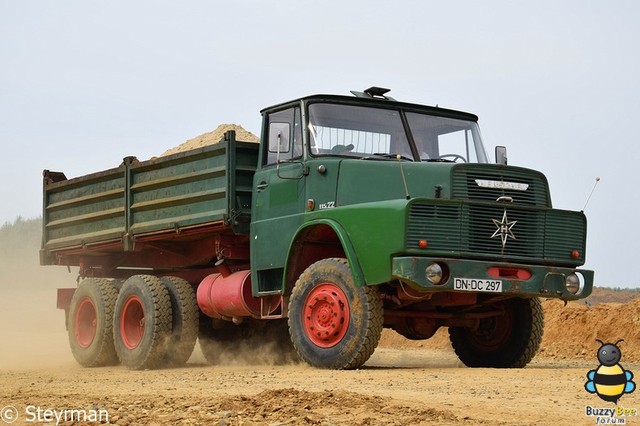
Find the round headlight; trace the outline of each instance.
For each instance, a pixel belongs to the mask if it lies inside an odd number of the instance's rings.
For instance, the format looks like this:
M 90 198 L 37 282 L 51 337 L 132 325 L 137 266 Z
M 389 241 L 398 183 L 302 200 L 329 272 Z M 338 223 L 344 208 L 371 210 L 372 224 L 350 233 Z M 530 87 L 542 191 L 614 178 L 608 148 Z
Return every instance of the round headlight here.
M 578 293 L 581 287 L 581 282 L 580 278 L 577 274 L 573 273 L 569 275 L 568 275 L 565 280 L 565 286 L 568 292 L 572 293 L 574 295 Z
M 425 275 L 428 281 L 436 285 L 437 285 L 441 282 L 443 275 L 443 271 L 441 266 L 437 263 L 430 263 L 425 270 Z

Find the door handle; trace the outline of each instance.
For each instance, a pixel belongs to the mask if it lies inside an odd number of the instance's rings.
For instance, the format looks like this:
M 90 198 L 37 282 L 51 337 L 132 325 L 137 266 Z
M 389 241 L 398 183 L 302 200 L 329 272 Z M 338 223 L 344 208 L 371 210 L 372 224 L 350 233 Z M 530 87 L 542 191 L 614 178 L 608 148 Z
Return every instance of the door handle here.
M 263 181 L 264 182 L 259 183 L 256 187 L 256 189 L 260 191 L 265 189 L 267 188 L 269 184 L 268 183 Z

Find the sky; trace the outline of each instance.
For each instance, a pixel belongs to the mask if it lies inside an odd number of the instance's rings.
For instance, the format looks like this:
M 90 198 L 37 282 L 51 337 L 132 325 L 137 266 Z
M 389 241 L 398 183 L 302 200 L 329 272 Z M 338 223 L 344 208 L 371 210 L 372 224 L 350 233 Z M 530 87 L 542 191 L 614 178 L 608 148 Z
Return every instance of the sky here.
M 0 0 L 0 224 L 41 215 L 43 169 L 62 171 L 70 178 L 117 166 L 126 155 L 145 160 L 223 123 L 237 123 L 258 135 L 262 108 L 306 95 L 318 93 L 348 94 L 374 85 L 391 88 L 390 95 L 399 100 L 457 109 L 477 114 L 488 153 L 497 145 L 507 145 L 509 164 L 541 170 L 549 180 L 554 207 L 581 211 L 596 180 L 601 179 L 585 211 L 588 219 L 587 268 L 596 270 L 596 285 L 614 287 L 640 287 L 640 276 L 631 270 L 640 247 L 636 216 L 640 206 L 639 148 L 640 84 L 639 26 L 640 1 L 456 1 L 302 0 L 170 1 L 164 0 L 120 1 Z

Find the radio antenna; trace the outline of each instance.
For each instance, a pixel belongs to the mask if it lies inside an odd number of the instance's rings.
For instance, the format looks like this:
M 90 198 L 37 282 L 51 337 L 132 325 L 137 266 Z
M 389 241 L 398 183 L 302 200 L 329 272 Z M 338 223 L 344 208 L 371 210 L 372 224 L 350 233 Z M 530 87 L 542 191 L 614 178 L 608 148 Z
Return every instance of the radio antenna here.
M 580 211 L 583 212 L 584 212 L 587 206 L 594 191 L 597 185 L 600 180 L 600 177 L 596 177 L 595 180 L 595 182 L 582 210 Z

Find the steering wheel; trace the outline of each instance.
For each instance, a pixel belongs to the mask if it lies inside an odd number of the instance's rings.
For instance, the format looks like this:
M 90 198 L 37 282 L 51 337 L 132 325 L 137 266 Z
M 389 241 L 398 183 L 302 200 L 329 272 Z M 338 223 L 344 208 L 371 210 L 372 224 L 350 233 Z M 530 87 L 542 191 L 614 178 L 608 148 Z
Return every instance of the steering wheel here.
M 450 157 L 453 159 L 450 161 L 456 162 L 457 159 L 460 159 L 461 161 L 466 163 L 467 162 L 466 158 L 461 155 L 453 153 L 449 154 L 440 155 L 438 158 L 439 159 L 445 159 L 446 157 Z

